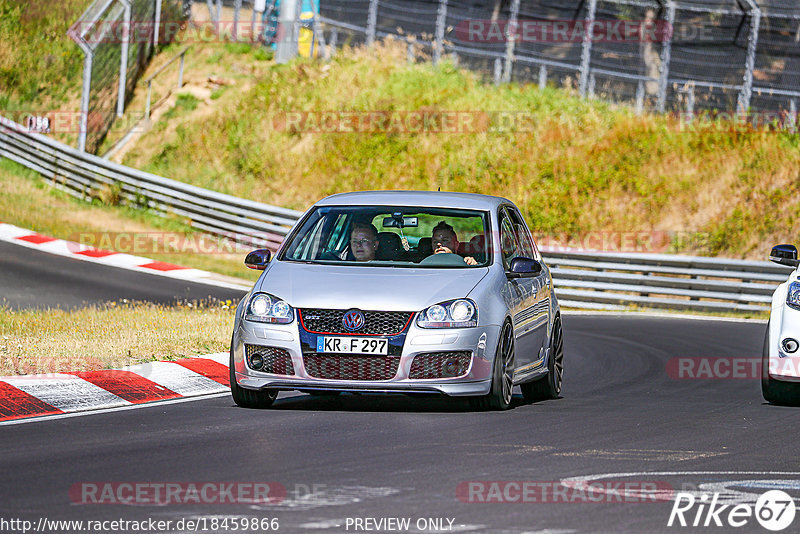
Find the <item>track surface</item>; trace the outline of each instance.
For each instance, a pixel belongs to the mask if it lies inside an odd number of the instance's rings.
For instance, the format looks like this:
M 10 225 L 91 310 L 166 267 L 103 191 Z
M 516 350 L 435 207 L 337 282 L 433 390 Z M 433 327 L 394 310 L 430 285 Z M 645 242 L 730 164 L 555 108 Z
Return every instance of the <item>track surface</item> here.
M 800 434 L 797 409 L 764 405 L 757 380 L 676 380 L 665 371 L 669 358 L 684 356 L 758 357 L 765 324 L 610 316 L 569 316 L 565 318 L 566 368 L 563 398 L 529 405 L 517 398 L 514 408 L 504 413 L 471 413 L 463 403 L 446 399 L 374 396 L 323 398 L 285 392 L 270 410 L 237 409 L 228 397 L 2 427 L 0 431 L 0 518 L 111 520 L 170 519 L 216 516 L 279 519 L 281 532 L 365 532 L 346 527 L 346 518 L 409 517 L 414 533 L 417 518 L 452 518 L 454 532 L 611 532 L 732 531 L 728 528 L 667 528 L 672 503 L 467 503 L 457 499 L 457 487 L 464 481 L 558 481 L 568 477 L 622 472 L 799 471 L 796 455 Z M 69 487 L 84 482 L 278 482 L 287 488 L 287 499 L 279 504 L 76 505 L 70 502 Z M 627 480 L 661 482 L 681 490 L 708 482 L 781 479 L 797 486 L 799 476 L 730 474 L 631 475 Z M 767 532 L 753 520 L 737 532 Z M 797 532 L 799 518 L 788 531 Z M 749 489 L 756 496 L 766 489 Z
M 165 304 L 172 304 L 180 300 L 197 300 L 211 298 L 240 300 L 245 292 L 208 285 L 183 281 L 64 257 L 0 241 L 0 305 L 5 304 L 12 309 L 33 308 L 74 308 L 107 301 L 116 301 L 122 299 L 147 301 Z

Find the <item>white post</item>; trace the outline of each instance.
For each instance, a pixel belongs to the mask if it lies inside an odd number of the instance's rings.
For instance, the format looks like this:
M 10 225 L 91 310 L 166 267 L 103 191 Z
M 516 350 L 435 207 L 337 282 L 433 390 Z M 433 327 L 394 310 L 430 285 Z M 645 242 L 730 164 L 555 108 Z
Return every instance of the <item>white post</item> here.
M 512 0 L 510 17 L 506 29 L 505 35 L 507 40 L 506 45 L 505 65 L 503 75 L 503 82 L 508 83 L 511 81 L 511 77 L 513 65 L 513 58 L 516 38 L 518 31 L 518 17 L 520 0 Z
M 438 64 L 441 58 L 445 28 L 448 0 L 439 0 L 435 32 L 435 37 L 433 61 L 434 65 Z
M 123 39 L 121 45 L 120 67 L 118 93 L 117 105 L 117 109 L 116 113 L 117 117 L 122 117 L 124 113 L 127 78 L 127 68 L 129 48 L 129 44 L 132 34 L 130 30 L 132 15 L 131 5 L 130 0 L 120 0 L 124 5 L 124 15 L 125 27 L 123 31 Z
M 546 87 L 547 79 L 547 69 L 544 64 L 539 66 L 538 81 L 538 85 L 540 89 L 544 89 Z
M 367 46 L 372 46 L 374 42 L 376 35 L 377 16 L 378 4 L 378 0 L 371 0 L 369 6 L 366 30 L 366 42 Z
M 660 73 L 659 74 L 659 83 L 657 101 L 657 109 L 659 113 L 663 113 L 665 108 L 671 57 L 671 49 L 674 32 L 675 11 L 676 7 L 674 2 L 670 1 L 667 4 L 667 21 L 669 36 L 667 40 L 662 45 Z
M 635 99 L 635 114 L 640 116 L 643 112 L 644 102 L 644 82 L 640 79 L 637 84 L 637 87 Z
M 579 91 L 581 98 L 586 95 L 589 73 L 591 55 L 591 51 L 593 39 L 593 29 L 595 18 L 597 0 L 589 0 L 584 30 L 583 42 L 580 71 Z
M 298 44 L 297 40 L 298 36 L 295 32 L 295 20 L 297 17 L 297 9 L 301 0 L 282 0 L 278 20 L 278 25 L 276 33 L 278 37 L 277 49 L 275 56 L 275 61 L 279 64 L 286 63 L 295 57 L 298 52 Z
M 153 45 L 154 49 L 158 49 L 159 39 L 159 28 L 160 24 L 162 3 L 161 0 L 155 0 L 155 17 L 154 24 Z
M 751 30 L 748 39 L 748 45 L 742 89 L 739 96 L 737 106 L 737 113 L 742 114 L 746 114 L 750 106 L 752 92 L 753 74 L 761 14 L 761 11 L 753 0 L 747 0 L 751 8 Z

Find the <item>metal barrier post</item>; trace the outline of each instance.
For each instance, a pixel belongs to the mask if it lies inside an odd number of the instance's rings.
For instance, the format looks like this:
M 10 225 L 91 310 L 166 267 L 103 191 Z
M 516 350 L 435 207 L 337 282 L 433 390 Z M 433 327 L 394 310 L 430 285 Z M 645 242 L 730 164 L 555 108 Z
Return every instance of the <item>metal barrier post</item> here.
M 216 19 L 216 12 L 212 0 L 206 0 L 206 4 L 209 12 L 209 19 L 213 22 L 218 22 Z
M 687 91 L 687 123 L 691 123 L 693 121 L 694 113 L 695 96 L 694 89 L 694 84 L 689 84 Z
M 407 62 L 410 64 L 414 63 L 415 60 L 413 48 L 413 45 L 411 41 L 407 41 Z
M 547 70 L 545 65 L 540 65 L 539 69 L 538 78 L 538 85 L 540 89 L 544 89 L 546 87 L 547 77 Z
M 130 30 L 132 16 L 132 12 L 130 0 L 120 0 L 124 5 L 124 21 L 123 37 L 121 45 L 121 50 L 117 108 L 116 113 L 118 117 L 122 117 L 124 113 L 127 78 L 127 69 L 129 45 L 130 39 L 133 34 Z
M 435 36 L 433 60 L 434 65 L 438 64 L 441 58 L 445 28 L 448 0 L 439 0 L 435 32 Z
M 502 63 L 501 58 L 497 57 L 494 62 L 494 67 L 493 80 L 495 85 L 499 85 L 501 83 L 502 75 Z
M 367 46 L 372 46 L 374 42 L 376 34 L 378 3 L 379 0 L 371 0 L 369 6 L 367 23 L 366 32 L 366 42 Z
M 275 55 L 275 62 L 279 64 L 285 64 L 296 56 L 298 51 L 298 31 L 299 15 L 298 11 L 301 0 L 282 0 L 281 5 L 278 22 L 278 26 L 276 34 L 278 38 L 277 49 Z
M 581 97 L 586 96 L 587 86 L 589 82 L 589 73 L 593 35 L 593 29 L 595 18 L 597 0 L 589 0 L 584 30 L 583 45 L 582 49 L 580 71 L 579 92 Z
M 637 84 L 637 87 L 635 99 L 635 115 L 641 115 L 643 111 L 644 99 L 644 82 L 640 79 Z
M 146 102 L 145 117 L 148 121 L 150 117 L 151 105 L 151 94 L 152 80 L 147 81 L 147 93 Z
M 155 17 L 154 26 L 153 47 L 157 50 L 159 43 L 159 30 L 161 15 L 161 7 L 162 0 L 155 0 Z
M 233 27 L 232 30 L 232 40 L 236 43 L 238 40 L 238 25 L 240 17 L 240 13 L 242 5 L 242 0 L 235 0 L 234 5 Z
M 738 99 L 737 108 L 737 113 L 742 114 L 746 114 L 750 106 L 752 92 L 753 74 L 760 22 L 761 15 L 761 11 L 753 0 L 746 0 L 751 8 L 750 14 L 751 18 L 751 30 L 748 39 L 748 44 L 743 85 Z
M 88 112 L 92 79 L 92 75 L 93 53 L 89 47 L 78 41 L 79 46 L 83 49 L 85 56 L 84 61 L 81 98 L 81 109 L 79 133 L 78 146 L 78 150 L 85 152 L 88 127 Z
M 179 76 L 178 81 L 178 89 L 182 88 L 183 82 L 184 65 L 185 59 L 185 54 L 188 49 L 184 49 L 180 56 Z
M 511 79 L 513 64 L 513 58 L 516 39 L 518 28 L 518 17 L 520 0 L 512 0 L 510 17 L 506 28 L 505 35 L 507 42 L 505 57 L 505 65 L 503 73 L 503 83 L 509 83 Z
M 588 87 L 588 98 L 592 100 L 595 96 L 596 82 L 596 78 L 593 72 L 589 74 Z
M 663 113 L 665 108 L 671 57 L 671 49 L 674 32 L 675 11 L 676 9 L 674 1 L 667 1 L 667 17 L 666 21 L 668 26 L 669 35 L 667 40 L 662 45 L 657 102 L 657 108 L 658 112 Z

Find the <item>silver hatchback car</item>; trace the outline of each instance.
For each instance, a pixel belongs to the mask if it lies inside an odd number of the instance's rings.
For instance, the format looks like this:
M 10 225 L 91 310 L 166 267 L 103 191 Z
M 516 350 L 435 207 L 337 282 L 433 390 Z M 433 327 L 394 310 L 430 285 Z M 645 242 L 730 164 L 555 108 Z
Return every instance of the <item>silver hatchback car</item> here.
M 552 277 L 517 207 L 508 199 L 474 194 L 434 192 L 381 191 L 337 194 L 317 202 L 300 219 L 273 258 L 268 250 L 252 251 L 244 263 L 264 272 L 237 308 L 231 345 L 230 377 L 233 400 L 242 407 L 268 407 L 282 390 L 295 390 L 324 395 L 347 391 L 360 392 L 436 393 L 469 397 L 475 409 L 507 409 L 511 403 L 513 386 L 518 384 L 527 400 L 554 398 L 560 395 L 563 369 L 563 343 L 559 304 L 552 289 Z

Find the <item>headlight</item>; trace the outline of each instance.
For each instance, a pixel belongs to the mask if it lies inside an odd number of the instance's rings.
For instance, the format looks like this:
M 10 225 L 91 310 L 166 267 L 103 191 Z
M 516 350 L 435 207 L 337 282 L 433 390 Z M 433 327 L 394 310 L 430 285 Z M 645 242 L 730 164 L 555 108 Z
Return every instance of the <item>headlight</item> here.
M 416 324 L 422 328 L 452 328 L 473 327 L 477 326 L 477 307 L 473 301 L 466 299 L 458 299 L 431 306 L 418 314 Z
M 250 300 L 247 306 L 245 314 L 245 320 L 252 321 L 270 323 L 291 323 L 294 319 L 292 307 L 284 301 L 274 296 L 264 293 L 256 293 Z
M 792 282 L 789 286 L 787 293 L 787 297 L 786 302 L 788 306 L 795 309 L 800 310 L 800 283 L 796 282 Z

